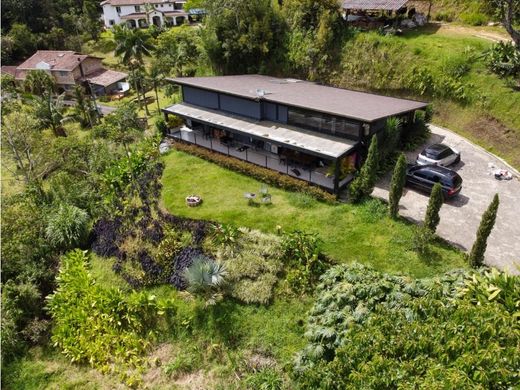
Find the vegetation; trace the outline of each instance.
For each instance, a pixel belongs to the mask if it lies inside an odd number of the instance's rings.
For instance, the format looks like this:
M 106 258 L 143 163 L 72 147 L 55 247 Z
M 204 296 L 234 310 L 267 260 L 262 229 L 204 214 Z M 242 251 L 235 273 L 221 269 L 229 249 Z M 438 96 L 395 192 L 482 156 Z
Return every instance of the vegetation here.
M 282 3 L 267 1 L 190 1 L 187 7 L 208 9 L 208 15 L 201 25 L 168 29 L 130 30 L 120 26 L 101 33 L 98 1 L 2 2 L 2 64 L 18 63 L 38 49 L 67 49 L 101 55 L 110 67 L 129 70 L 133 92 L 121 100 L 104 102 L 117 109 L 113 115 L 99 119 L 92 100 L 80 87 L 74 91 L 77 106 L 67 107 L 52 78 L 42 71 L 29 72 L 25 85 L 17 85 L 12 77 L 2 75 L 2 172 L 10 184 L 2 186 L 2 386 L 11 389 L 123 387 L 169 388 L 195 382 L 199 388 L 242 388 L 475 387 L 514 387 L 518 382 L 518 277 L 492 271 L 449 271 L 465 265 L 463 254 L 434 237 L 430 229 L 418 228 L 396 218 L 402 177 L 396 175 L 390 209 L 384 202 L 366 197 L 356 205 L 339 203 L 332 195 L 302 181 L 230 158 L 180 144 L 166 156 L 160 158 L 152 124 L 164 133 L 166 125 L 160 118 L 160 106 L 180 99 L 174 86 L 164 86 L 164 77 L 255 72 L 305 78 L 337 86 L 434 101 L 435 109 L 418 112 L 411 124 L 391 117 L 380 140 L 371 143 L 364 179 L 358 181 L 361 193 L 369 195 L 376 172 L 394 163 L 396 147 L 409 151 L 427 138 L 429 120 L 450 126 L 517 163 L 518 133 L 517 52 L 508 44 L 492 45 L 476 37 L 466 37 L 429 26 L 396 37 L 350 30 L 342 20 L 336 1 L 287 0 Z M 464 23 L 481 24 L 493 17 L 493 5 L 470 1 L 455 4 Z M 484 215 L 470 263 L 482 265 L 485 242 L 496 216 L 497 200 Z M 252 191 L 270 195 L 272 202 L 248 206 L 243 193 Z M 203 205 L 188 209 L 184 198 L 191 193 L 203 196 Z M 313 304 L 306 330 L 304 320 Z M 497 18 L 507 16 L 500 7 Z
M 317 301 L 311 313 L 306 334 L 309 343 L 300 355 L 295 366 L 297 379 L 301 387 L 327 389 L 369 386 L 374 388 L 423 385 L 433 387 L 448 384 L 463 387 L 511 386 L 518 381 L 518 359 L 516 351 L 520 338 L 520 330 L 512 307 L 495 298 L 501 294 L 503 300 L 511 302 L 518 298 L 520 286 L 518 278 L 497 274 L 486 274 L 463 280 L 464 273 L 447 275 L 439 279 L 411 282 L 388 276 L 374 275 L 372 271 L 354 266 L 333 268 L 324 276 Z M 463 339 L 468 335 L 478 342 L 468 344 Z M 503 287 L 485 290 L 486 286 L 499 284 Z M 488 327 L 491 317 L 495 325 Z
M 328 204 L 320 202 L 306 195 L 271 188 L 272 204 L 251 208 L 243 197 L 244 193 L 259 190 L 264 184 L 250 177 L 224 169 L 201 159 L 173 149 L 169 154 L 164 157 L 165 170 L 162 177 L 162 201 L 168 211 L 176 216 L 207 220 L 255 229 L 268 233 L 276 234 L 281 230 L 288 232 L 298 230 L 308 233 L 317 233 L 323 242 L 322 251 L 330 258 L 343 262 L 359 261 L 389 272 L 401 272 L 419 277 L 432 275 L 464 264 L 461 254 L 438 242 L 431 245 L 431 255 L 427 261 L 422 261 L 413 249 L 414 233 L 412 227 L 400 221 L 394 221 L 387 217 L 389 209 L 379 200 L 367 200 L 360 205 L 344 204 Z M 196 194 L 202 197 L 203 202 L 201 206 L 194 208 L 186 208 L 185 197 L 190 194 Z
M 349 186 L 349 191 L 350 199 L 354 202 L 358 202 L 365 197 L 369 196 L 373 191 L 377 178 L 377 173 L 379 165 L 380 156 L 379 156 L 377 135 L 374 135 L 371 140 L 368 152 L 366 159 L 361 168 L 359 174 L 352 182 Z
M 487 244 L 487 240 L 494 226 L 499 205 L 499 199 L 498 194 L 495 194 L 494 198 L 483 215 L 477 232 L 477 236 L 469 255 L 469 262 L 472 267 L 481 267 L 484 263 L 484 257 Z
M 425 217 L 424 226 L 428 229 L 434 234 L 440 221 L 439 213 L 441 208 L 444 201 L 442 190 L 442 185 L 439 183 L 435 183 L 432 189 L 429 200 L 427 208 Z
M 401 153 L 398 159 L 393 172 L 390 185 L 389 198 L 389 213 L 390 217 L 394 219 L 398 217 L 399 203 L 400 199 L 403 193 L 404 186 L 406 181 L 406 159 L 405 154 Z

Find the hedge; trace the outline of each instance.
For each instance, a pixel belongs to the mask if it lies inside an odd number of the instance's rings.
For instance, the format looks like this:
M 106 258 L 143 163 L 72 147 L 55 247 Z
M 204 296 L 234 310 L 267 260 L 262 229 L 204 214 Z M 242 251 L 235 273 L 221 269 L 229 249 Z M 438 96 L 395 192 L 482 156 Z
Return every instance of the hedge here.
M 175 149 L 194 155 L 208 161 L 215 163 L 220 166 L 245 174 L 272 186 L 284 189 L 290 191 L 296 191 L 305 193 L 320 201 L 331 203 L 336 202 L 336 196 L 304 181 L 283 174 L 239 159 L 214 152 L 195 145 L 187 144 L 179 142 L 175 142 Z

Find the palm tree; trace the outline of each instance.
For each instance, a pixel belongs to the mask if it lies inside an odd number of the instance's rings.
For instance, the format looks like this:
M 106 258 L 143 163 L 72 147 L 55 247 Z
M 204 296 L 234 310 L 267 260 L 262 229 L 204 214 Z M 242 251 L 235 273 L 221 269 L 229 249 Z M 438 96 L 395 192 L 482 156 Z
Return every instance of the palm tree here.
M 188 291 L 204 298 L 206 302 L 206 305 L 213 305 L 222 298 L 222 294 L 220 293 L 220 289 L 225 280 L 224 279 L 226 272 L 224 265 L 216 262 L 202 255 L 195 258 L 191 266 L 186 269 L 184 275 L 188 284 Z
M 64 93 L 55 98 L 50 94 L 46 94 L 45 96 L 39 97 L 34 97 L 34 102 L 35 116 L 38 120 L 42 129 L 48 128 L 50 127 L 56 137 L 66 137 L 67 135 L 63 126 L 66 122 L 75 120 L 75 116 L 66 114 L 67 108 L 64 103 Z
M 131 29 L 124 25 L 119 25 L 114 27 L 114 39 L 116 43 L 115 54 L 121 57 L 122 62 L 128 66 L 131 72 L 135 90 L 136 90 L 138 102 L 141 109 L 143 109 L 139 94 L 138 72 L 141 71 L 144 66 L 144 57 L 149 55 L 153 49 L 153 45 L 151 41 L 151 37 L 147 31 L 140 29 Z
M 160 107 L 159 100 L 158 89 L 164 79 L 164 70 L 160 63 L 156 61 L 153 63 L 148 72 L 148 78 L 153 87 L 156 99 L 157 106 L 158 110 L 158 113 L 160 113 Z

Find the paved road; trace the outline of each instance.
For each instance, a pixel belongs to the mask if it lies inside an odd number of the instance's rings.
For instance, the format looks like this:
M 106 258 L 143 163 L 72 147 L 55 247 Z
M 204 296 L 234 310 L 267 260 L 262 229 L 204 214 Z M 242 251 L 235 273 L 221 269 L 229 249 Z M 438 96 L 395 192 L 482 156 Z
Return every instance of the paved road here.
M 441 142 L 454 147 L 461 152 L 462 161 L 453 168 L 463 177 L 463 187 L 459 196 L 445 203 L 440 212 L 441 219 L 437 232 L 442 237 L 464 250 L 469 251 L 475 239 L 478 226 L 483 212 L 487 208 L 495 193 L 499 193 L 500 201 L 496 224 L 488 240 L 486 259 L 487 264 L 513 273 L 520 274 L 520 183 L 519 174 L 498 158 L 460 136 L 447 130 L 431 125 L 432 135 L 428 143 L 434 143 Z M 428 201 L 428 196 L 411 189 L 406 189 L 400 203 L 400 215 L 415 221 L 423 221 Z M 372 195 L 387 199 L 391 172 L 379 182 Z M 500 181 L 495 179 L 492 172 L 497 169 L 509 169 L 515 176 L 511 181 Z M 408 154 L 407 158 L 411 163 L 422 148 Z

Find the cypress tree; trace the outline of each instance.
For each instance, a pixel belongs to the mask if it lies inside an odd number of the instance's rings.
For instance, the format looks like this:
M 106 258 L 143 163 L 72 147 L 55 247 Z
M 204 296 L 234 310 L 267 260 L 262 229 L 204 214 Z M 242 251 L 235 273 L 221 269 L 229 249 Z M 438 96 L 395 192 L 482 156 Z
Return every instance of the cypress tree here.
M 389 199 L 389 213 L 391 218 L 397 218 L 398 214 L 399 201 L 402 196 L 404 187 L 406 180 L 406 160 L 405 156 L 402 152 L 398 159 L 395 167 L 393 173 L 390 186 Z
M 444 200 L 442 192 L 442 187 L 440 183 L 436 183 L 433 187 L 429 200 L 428 206 L 427 207 L 424 225 L 427 228 L 434 234 L 440 221 L 439 212 Z
M 494 198 L 483 215 L 478 229 L 476 239 L 471 250 L 469 257 L 469 262 L 472 267 L 479 267 L 483 265 L 484 261 L 484 256 L 487 245 L 487 240 L 494 226 L 499 204 L 499 198 L 498 194 L 495 194 Z
M 367 158 L 360 171 L 359 175 L 351 184 L 349 189 L 351 198 L 354 203 L 362 199 L 363 197 L 371 194 L 374 188 L 377 178 L 377 173 L 379 162 L 378 140 L 375 134 L 372 138 L 369 148 Z

